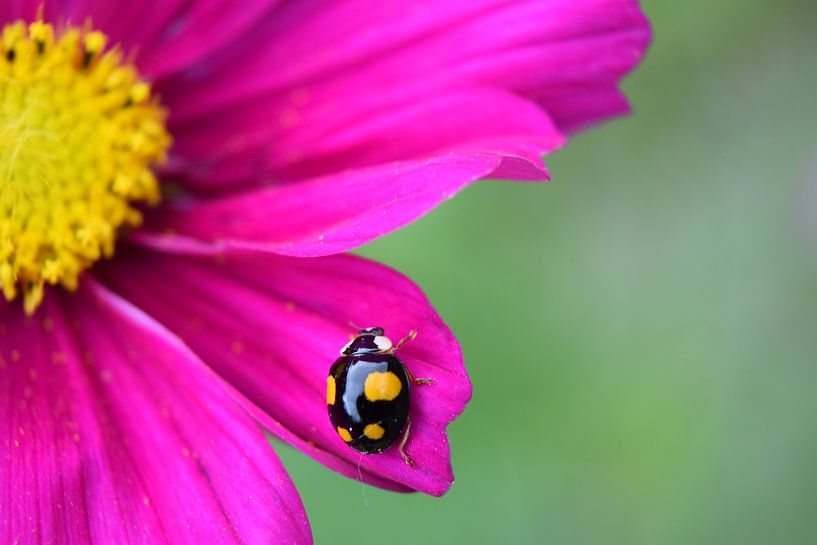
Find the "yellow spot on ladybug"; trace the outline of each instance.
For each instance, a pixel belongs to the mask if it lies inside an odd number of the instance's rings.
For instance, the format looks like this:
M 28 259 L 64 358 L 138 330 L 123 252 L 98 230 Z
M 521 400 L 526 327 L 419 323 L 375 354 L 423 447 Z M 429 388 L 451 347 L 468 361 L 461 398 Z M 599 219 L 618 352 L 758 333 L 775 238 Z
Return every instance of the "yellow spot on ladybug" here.
M 364 427 L 364 435 L 368 438 L 374 440 L 379 440 L 384 436 L 385 432 L 384 428 L 378 424 L 370 424 Z
M 344 441 L 348 443 L 352 441 L 352 438 L 350 432 L 346 429 L 339 426 L 338 425 L 337 430 L 337 431 L 339 435 Z
M 326 393 L 327 405 L 332 405 L 335 403 L 336 393 L 336 384 L 335 380 L 333 376 L 329 376 L 327 379 L 327 386 Z
M 400 394 L 402 387 L 400 380 L 394 373 L 390 371 L 384 372 L 375 372 L 368 375 L 364 384 L 364 395 L 368 401 L 390 401 L 396 398 Z

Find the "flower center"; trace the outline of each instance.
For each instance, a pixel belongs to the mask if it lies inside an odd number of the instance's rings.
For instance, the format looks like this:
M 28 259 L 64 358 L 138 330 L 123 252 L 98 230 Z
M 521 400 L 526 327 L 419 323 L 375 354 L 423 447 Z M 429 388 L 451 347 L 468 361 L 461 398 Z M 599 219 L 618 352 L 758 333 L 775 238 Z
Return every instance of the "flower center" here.
M 160 199 L 159 186 L 150 166 L 164 162 L 171 139 L 165 128 L 166 113 L 132 64 L 124 59 L 118 47 L 106 51 L 107 36 L 99 32 L 70 26 L 58 28 L 40 21 L 29 24 L 17 22 L 3 26 L 0 47 L 0 289 L 8 302 L 21 293 L 26 313 L 32 314 L 43 299 L 45 283 L 76 289 L 80 274 L 100 258 L 112 256 L 117 235 L 124 227 L 138 225 L 143 218 L 134 203 L 156 204 Z

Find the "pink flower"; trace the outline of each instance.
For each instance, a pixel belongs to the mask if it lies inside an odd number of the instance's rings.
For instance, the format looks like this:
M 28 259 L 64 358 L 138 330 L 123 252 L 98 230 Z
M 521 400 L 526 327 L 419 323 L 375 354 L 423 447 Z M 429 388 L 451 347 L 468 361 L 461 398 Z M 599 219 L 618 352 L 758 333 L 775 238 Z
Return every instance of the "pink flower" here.
M 310 530 L 298 495 L 262 432 L 263 428 L 336 471 L 383 488 L 442 495 L 453 481 L 445 428 L 463 409 L 472 393 L 456 340 L 415 284 L 387 267 L 350 255 L 337 255 L 414 220 L 473 181 L 484 178 L 547 179 L 541 156 L 565 143 L 566 133 L 628 110 L 616 83 L 638 62 L 650 37 L 646 20 L 633 0 L 386 2 L 298 2 L 205 0 L 185 2 L 51 0 L 38 10 L 38 0 L 10 0 L 0 4 L 0 191 L 0 286 L 10 303 L 0 303 L 0 422 L 4 423 L 0 452 L 0 543 L 309 543 Z M 327 369 L 348 339 L 349 323 L 383 326 L 394 339 L 416 328 L 420 335 L 399 353 L 414 374 L 435 379 L 434 385 L 414 390 L 409 450 L 416 467 L 406 466 L 396 449 L 364 457 L 346 446 L 327 421 L 324 391 Z M 141 217 L 134 204 L 159 200 L 152 167 L 164 182 L 162 206 Z M 82 26 L 86 20 L 136 60 L 106 53 L 104 36 Z M 111 260 L 117 232 L 137 224 Z M 39 24 L 14 27 L 17 19 Z

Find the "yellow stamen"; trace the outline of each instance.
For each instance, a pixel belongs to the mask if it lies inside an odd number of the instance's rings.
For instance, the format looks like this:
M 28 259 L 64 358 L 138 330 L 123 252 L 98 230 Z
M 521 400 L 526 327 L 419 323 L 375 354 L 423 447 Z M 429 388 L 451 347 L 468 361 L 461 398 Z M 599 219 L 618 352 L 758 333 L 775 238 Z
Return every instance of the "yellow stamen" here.
M 116 237 L 123 227 L 139 225 L 143 216 L 134 206 L 138 203 L 157 204 L 160 199 L 158 182 L 150 167 L 164 162 L 171 140 L 165 128 L 166 113 L 132 64 L 126 61 L 118 48 L 106 50 L 108 38 L 101 32 L 69 26 L 58 30 L 41 20 L 27 25 L 20 21 L 4 26 L 0 38 L 0 291 L 9 302 L 22 293 L 25 311 L 31 315 L 42 301 L 45 283 L 76 290 L 80 274 L 100 258 L 113 256 Z

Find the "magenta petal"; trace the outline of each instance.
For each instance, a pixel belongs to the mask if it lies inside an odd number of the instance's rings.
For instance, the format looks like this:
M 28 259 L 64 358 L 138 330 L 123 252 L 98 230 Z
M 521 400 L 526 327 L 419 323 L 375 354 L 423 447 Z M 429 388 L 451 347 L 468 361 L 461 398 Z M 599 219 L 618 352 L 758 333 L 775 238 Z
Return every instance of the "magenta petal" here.
M 394 489 L 413 489 L 436 495 L 444 494 L 453 481 L 445 427 L 462 411 L 472 392 L 456 340 L 417 287 L 405 277 L 379 264 L 348 255 L 311 259 L 290 258 L 260 253 L 235 253 L 210 256 L 151 255 L 139 250 L 121 256 L 101 270 L 103 281 L 157 318 L 176 333 L 218 373 L 267 414 L 270 431 L 335 470 L 357 479 L 361 470 L 364 482 Z M 327 418 L 325 391 L 327 371 L 354 329 L 348 322 L 383 326 L 395 341 L 412 329 L 419 331 L 418 337 L 398 353 L 416 376 L 434 378 L 436 383 L 412 389 L 411 436 L 406 448 L 417 464 L 409 468 L 394 447 L 379 455 L 363 456 L 347 446 L 337 435 Z
M 199 0 L 194 2 L 185 2 L 183 8 L 166 26 L 161 34 L 146 42 L 139 58 L 139 66 L 150 78 L 159 79 L 188 66 L 212 54 L 238 38 L 260 18 L 265 18 L 270 8 L 276 4 L 279 0 L 243 0 L 239 5 L 233 0 Z
M 500 122 L 489 128 L 493 115 L 485 115 L 466 100 L 437 108 L 443 98 L 491 90 L 516 96 L 520 115 L 530 107 L 540 110 L 539 116 L 555 120 L 559 131 L 571 130 L 622 112 L 627 106 L 617 89 L 618 81 L 638 63 L 650 38 L 649 26 L 635 0 L 534 0 L 511 2 L 496 0 L 413 2 L 410 7 L 400 3 L 346 0 L 317 7 L 300 2 L 282 3 L 241 40 L 188 71 L 162 83 L 163 94 L 171 110 L 170 126 L 177 138 L 177 152 L 188 166 L 187 176 L 197 184 L 226 183 L 251 177 L 278 180 L 322 175 L 344 169 L 428 156 L 429 146 L 441 152 L 487 136 L 531 136 L 530 130 L 519 132 Z M 458 121 L 472 120 L 471 132 L 447 130 Z M 486 111 L 492 109 L 494 98 L 482 101 Z
M 0 25 L 19 19 L 31 20 L 35 17 L 38 7 L 42 2 L 35 0 L 3 0 L 0 4 Z
M 300 180 L 333 172 L 385 164 L 399 160 L 441 157 L 457 151 L 493 153 L 500 156 L 520 154 L 533 163 L 539 163 L 543 154 L 559 147 L 565 140 L 546 113 L 533 102 L 502 89 L 476 86 L 417 92 L 413 84 L 367 97 L 365 110 L 322 108 L 289 120 L 267 100 L 260 99 L 225 116 L 216 116 L 180 127 L 172 127 L 177 140 L 174 151 L 179 157 L 196 158 L 195 165 L 179 161 L 176 166 L 187 180 L 195 179 L 196 186 L 219 186 L 234 180 Z
M 158 42 L 164 30 L 166 32 L 174 19 L 180 23 L 191 19 L 186 13 L 189 9 L 189 3 L 185 0 L 163 0 L 159 2 L 152 0 L 77 0 L 69 1 L 64 0 L 47 2 L 37 1 L 44 5 L 45 19 L 52 22 L 70 21 L 74 23 L 81 23 L 89 19 L 93 22 L 94 27 L 104 31 L 110 37 L 111 42 L 122 45 L 128 52 L 142 52 L 151 50 L 151 39 L 155 38 Z M 206 2 L 197 2 L 199 10 Z M 184 25 L 177 23 L 176 30 Z
M 244 0 L 238 8 L 233 0 L 110 0 L 11 0 L 11 7 L 0 6 L 0 18 L 8 11 L 27 20 L 33 20 L 41 4 L 45 20 L 59 24 L 68 21 L 77 24 L 91 19 L 95 28 L 105 31 L 113 43 L 122 45 L 126 51 L 138 53 L 136 60 L 142 74 L 153 80 L 157 80 L 206 57 L 239 37 L 265 14 L 279 0 Z
M 235 401 L 235 394 L 174 336 L 149 317 L 89 278 L 77 294 L 48 293 L 44 306 L 33 319 L 24 317 L 18 304 L 0 304 L 0 421 L 4 427 L 0 448 L 0 543 L 207 543 L 310 543 L 310 531 L 299 497 L 257 423 Z
M 143 241 L 161 239 L 172 245 L 174 239 L 190 237 L 209 242 L 218 241 L 234 247 L 259 248 L 284 255 L 315 256 L 332 254 L 356 247 L 406 224 L 429 211 L 440 202 L 451 197 L 470 182 L 491 175 L 512 175 L 521 179 L 542 179 L 547 177 L 544 165 L 521 155 L 524 151 L 521 143 L 516 150 L 520 153 L 503 157 L 495 153 L 456 153 L 422 161 L 410 161 L 348 172 L 313 180 L 249 192 L 242 195 L 191 204 L 184 208 L 165 210 L 162 216 L 153 218 L 147 231 L 136 236 Z M 177 233 L 167 237 L 157 234 L 168 231 Z

